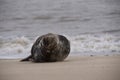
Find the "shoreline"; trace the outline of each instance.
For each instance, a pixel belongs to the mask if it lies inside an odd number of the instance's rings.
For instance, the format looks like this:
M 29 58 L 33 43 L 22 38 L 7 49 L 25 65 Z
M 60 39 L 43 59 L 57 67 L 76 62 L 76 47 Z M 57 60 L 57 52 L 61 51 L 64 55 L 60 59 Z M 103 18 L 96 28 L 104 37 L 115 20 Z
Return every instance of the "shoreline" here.
M 116 53 L 106 54 L 88 54 L 90 55 L 86 54 L 82 55 L 84 54 L 76 54 L 70 53 L 72 54 L 69 54 L 67 58 L 72 57 L 98 57 L 102 56 L 100 57 L 105 56 L 120 56 L 120 53 Z M 16 60 L 25 58 L 30 55 L 27 55 L 23 57 L 18 57 L 17 55 L 17 58 L 13 57 L 7 57 L 3 56 L 5 57 L 0 57 L 0 60 Z
M 0 80 L 119 80 L 120 78 L 119 73 L 120 75 L 120 56 L 69 56 L 66 60 L 61 62 L 42 63 L 24 62 L 19 62 L 20 59 L 0 59 Z

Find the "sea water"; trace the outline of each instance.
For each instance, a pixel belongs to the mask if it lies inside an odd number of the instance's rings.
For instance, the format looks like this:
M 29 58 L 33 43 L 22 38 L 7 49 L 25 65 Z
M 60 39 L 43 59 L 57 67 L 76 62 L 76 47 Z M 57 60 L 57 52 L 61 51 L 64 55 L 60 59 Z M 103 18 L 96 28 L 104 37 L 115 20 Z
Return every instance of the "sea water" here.
M 33 44 L 38 37 L 44 34 L 51 33 L 60 34 L 65 36 L 70 40 L 71 46 L 71 50 L 70 55 L 113 55 L 120 54 L 120 6 L 120 1 L 118 0 L 1 0 L 0 3 L 0 59 L 15 59 L 25 57 L 29 55 Z

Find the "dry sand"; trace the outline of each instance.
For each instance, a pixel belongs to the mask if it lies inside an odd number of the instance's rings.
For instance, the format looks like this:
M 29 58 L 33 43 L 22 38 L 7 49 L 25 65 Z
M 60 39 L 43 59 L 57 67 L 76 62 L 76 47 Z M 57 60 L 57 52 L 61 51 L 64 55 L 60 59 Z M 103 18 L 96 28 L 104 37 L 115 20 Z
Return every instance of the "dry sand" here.
M 91 57 L 75 56 L 69 56 L 65 61 L 61 62 L 44 63 L 40 63 L 24 62 L 19 62 L 19 60 L 0 60 L 0 80 L 120 80 L 120 56 L 95 56 Z

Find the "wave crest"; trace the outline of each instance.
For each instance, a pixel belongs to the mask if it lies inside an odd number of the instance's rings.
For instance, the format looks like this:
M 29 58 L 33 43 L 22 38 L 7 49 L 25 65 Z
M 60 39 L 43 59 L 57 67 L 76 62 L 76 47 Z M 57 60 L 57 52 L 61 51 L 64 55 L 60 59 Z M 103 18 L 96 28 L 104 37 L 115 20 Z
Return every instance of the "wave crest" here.
M 14 57 L 19 58 L 23 56 L 28 55 L 28 53 L 30 53 L 30 51 L 32 44 L 32 40 L 29 39 L 23 36 L 21 37 L 17 37 L 4 39 L 2 38 L 0 42 L 1 47 L 0 45 L 0 50 L 1 54 L 0 52 L 0 58 L 16 58 Z
M 98 55 L 105 55 L 106 52 L 108 55 L 114 52 L 119 53 L 120 51 L 120 40 L 119 36 L 115 36 L 110 34 L 83 34 L 81 35 L 74 36 L 70 37 L 72 36 L 67 36 L 71 43 L 71 53 L 74 54 L 79 53 L 77 54 L 84 55 L 93 55 L 91 54 Z M 6 38 L 0 37 L 0 60 L 1 58 L 5 59 L 6 58 L 11 59 L 16 58 L 14 59 L 18 58 L 21 58 L 26 56 L 30 54 L 31 48 L 35 40 L 30 39 L 27 37 L 23 36 L 21 37 L 14 37 Z M 35 39 L 37 39 L 36 37 Z

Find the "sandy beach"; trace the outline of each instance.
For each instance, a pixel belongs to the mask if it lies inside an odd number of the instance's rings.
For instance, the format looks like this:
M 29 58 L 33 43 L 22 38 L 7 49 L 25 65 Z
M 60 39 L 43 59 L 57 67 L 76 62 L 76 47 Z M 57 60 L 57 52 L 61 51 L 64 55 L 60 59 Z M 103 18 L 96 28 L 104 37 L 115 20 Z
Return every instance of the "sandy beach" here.
M 19 59 L 15 60 L 0 60 L 0 80 L 120 80 L 120 56 L 69 56 L 65 61 L 61 62 L 44 63 L 40 63 L 24 62 L 19 62 Z
M 0 80 L 120 80 L 120 0 L 0 0 Z M 20 62 L 21 58 L 25 57 L 31 54 L 31 49 L 37 38 L 48 33 L 52 33 L 62 35 L 66 37 L 70 42 L 70 54 L 65 61 L 61 62 L 42 63 L 24 62 Z M 43 42 L 42 40 L 37 42 Z M 57 43 L 59 42 L 57 38 Z

